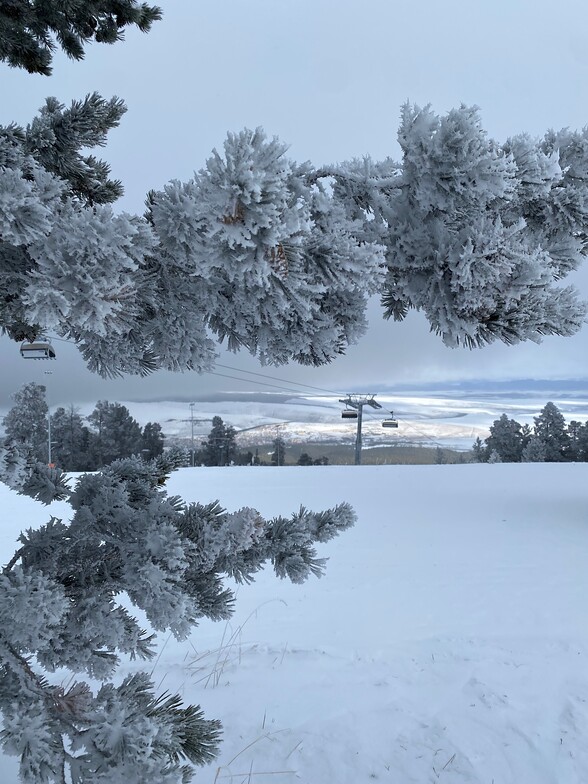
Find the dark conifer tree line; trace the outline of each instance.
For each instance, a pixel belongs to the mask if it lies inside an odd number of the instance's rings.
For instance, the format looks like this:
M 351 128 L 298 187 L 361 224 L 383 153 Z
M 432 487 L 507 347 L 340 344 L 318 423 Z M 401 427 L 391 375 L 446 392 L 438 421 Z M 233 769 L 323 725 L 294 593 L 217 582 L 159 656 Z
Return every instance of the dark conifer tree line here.
M 58 408 L 50 415 L 51 435 L 51 450 L 49 454 L 48 409 L 45 394 L 45 386 L 34 383 L 26 384 L 14 395 L 14 404 L 2 422 L 8 439 L 25 447 L 33 458 L 42 463 L 47 463 L 50 453 L 52 464 L 65 471 L 92 471 L 97 470 L 115 461 L 137 455 L 148 461 L 164 453 L 164 437 L 159 423 L 149 422 L 142 428 L 132 416 L 126 406 L 116 402 L 99 401 L 90 415 L 85 420 L 73 405 Z
M 483 442 L 479 437 L 473 445 L 473 457 L 478 462 L 555 462 L 588 461 L 588 422 L 583 423 L 573 420 L 567 423 L 562 413 L 553 402 L 548 402 L 538 415 L 534 419 L 534 425 L 522 424 L 504 414 L 491 425 L 490 434 Z

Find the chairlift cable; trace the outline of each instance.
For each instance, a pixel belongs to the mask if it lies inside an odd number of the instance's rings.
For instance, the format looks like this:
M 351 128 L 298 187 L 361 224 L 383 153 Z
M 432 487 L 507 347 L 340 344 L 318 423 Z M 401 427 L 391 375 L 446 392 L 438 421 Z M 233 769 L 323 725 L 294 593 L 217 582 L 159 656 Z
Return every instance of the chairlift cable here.
M 418 428 L 415 424 L 410 424 L 407 420 L 397 417 L 398 420 L 403 422 L 405 427 L 407 427 L 426 438 L 428 443 L 432 444 L 438 447 L 447 449 L 448 447 L 435 440 L 428 438 L 425 430 Z
M 309 389 L 327 393 L 334 396 L 341 396 L 347 393 L 338 392 L 328 389 L 306 384 L 299 382 L 284 379 L 267 374 L 251 371 L 241 369 L 219 363 L 216 363 L 216 367 L 219 367 L 261 377 L 283 382 L 288 384 L 292 384 Z
M 254 380 L 241 378 L 237 376 L 226 374 L 218 373 L 214 371 L 208 371 L 206 375 L 211 375 L 236 380 L 242 382 L 266 386 L 296 395 L 301 395 L 300 390 L 291 389 L 273 384 Z

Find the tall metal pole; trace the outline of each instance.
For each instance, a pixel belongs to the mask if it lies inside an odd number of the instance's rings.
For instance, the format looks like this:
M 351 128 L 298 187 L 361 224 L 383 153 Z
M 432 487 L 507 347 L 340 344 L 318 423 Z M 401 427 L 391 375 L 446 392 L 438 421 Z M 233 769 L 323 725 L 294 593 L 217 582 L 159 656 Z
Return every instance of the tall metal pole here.
M 193 468 L 195 463 L 194 448 L 194 407 L 196 403 L 192 402 L 188 405 L 190 406 L 191 422 L 191 465 Z
M 355 449 L 355 465 L 360 465 L 361 463 L 362 432 L 362 424 L 363 402 L 359 402 L 357 409 L 358 414 L 357 421 L 357 429 Z
M 48 412 L 47 411 L 48 427 L 48 466 L 51 467 L 52 465 L 52 455 L 51 432 L 51 416 L 50 412 L 49 391 L 49 386 L 47 382 L 46 387 L 46 400 Z M 48 376 L 52 375 L 52 371 L 44 371 L 44 374 Z
M 281 464 L 281 454 L 280 431 L 280 425 L 276 425 L 276 441 L 277 463 L 278 468 Z

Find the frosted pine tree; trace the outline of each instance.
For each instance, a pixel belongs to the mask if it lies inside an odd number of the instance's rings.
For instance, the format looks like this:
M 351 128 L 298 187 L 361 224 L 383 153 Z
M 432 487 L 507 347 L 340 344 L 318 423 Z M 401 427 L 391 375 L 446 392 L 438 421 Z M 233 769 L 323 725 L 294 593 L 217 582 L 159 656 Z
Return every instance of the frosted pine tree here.
M 510 418 L 504 413 L 499 419 L 494 421 L 490 428 L 490 435 L 485 441 L 488 455 L 496 452 L 500 457 L 501 462 L 520 462 L 523 448 L 523 437 L 521 425 L 515 420 Z
M 211 760 L 219 741 L 219 722 L 204 718 L 198 707 L 184 706 L 176 695 L 158 695 L 146 675 L 132 676 L 116 687 L 112 681 L 120 653 L 148 659 L 153 655 L 150 633 L 142 633 L 133 617 L 115 599 L 123 591 L 145 612 L 154 631 L 167 629 L 184 638 L 200 617 L 226 618 L 232 607 L 232 595 L 222 586 L 222 575 L 249 581 L 266 560 L 272 562 L 278 575 L 299 582 L 324 569 L 312 543 L 326 540 L 353 524 L 354 512 L 344 504 L 326 513 L 313 514 L 303 510 L 289 518 L 265 521 L 251 508 L 226 516 L 218 506 L 185 508 L 178 499 L 168 499 L 161 486 L 172 466 L 168 457 L 149 465 L 133 460 L 82 480 L 70 491 L 61 472 L 36 463 L 20 445 L 5 444 L 0 451 L 0 477 L 12 487 L 44 502 L 67 497 L 75 512 L 70 525 L 54 518 L 40 530 L 23 533 L 21 546 L 4 569 L 0 589 L 0 648 L 3 667 L 0 703 L 5 721 L 1 739 L 4 750 L 20 757 L 23 782 L 78 782 L 189 781 L 193 765 Z M 150 219 L 114 214 L 108 204 L 115 191 L 92 172 L 105 172 L 100 165 L 60 167 L 28 149 L 33 129 L 7 128 L 0 133 L 0 246 L 2 328 L 16 340 L 31 339 L 49 329 L 77 341 L 91 368 L 102 373 L 145 372 L 156 367 L 206 367 L 213 357 L 213 343 L 206 331 L 220 311 L 219 297 L 212 297 L 228 258 L 219 253 L 216 272 L 192 266 L 182 271 L 182 260 L 165 250 Z M 304 284 L 317 276 L 311 266 L 278 291 L 281 304 L 290 295 L 300 315 L 287 315 L 287 334 L 271 345 L 272 323 L 247 326 L 246 339 L 263 332 L 263 352 L 275 351 L 279 362 L 289 353 L 312 351 L 316 334 L 318 362 L 340 350 L 343 328 L 329 327 L 338 314 L 320 316 L 318 304 L 306 309 Z M 92 106 L 96 109 L 94 138 L 117 119 L 98 98 L 72 109 L 62 156 L 75 163 L 84 125 L 92 122 Z M 43 673 L 62 666 L 105 682 L 97 692 L 81 681 L 63 691 L 50 685 Z M 227 299 L 225 318 L 246 305 L 246 299 Z M 236 276 L 245 297 L 255 290 L 254 279 Z M 48 112 L 41 121 L 50 127 L 56 112 Z M 328 296 L 324 282 L 317 296 Z M 195 296 L 201 287 L 206 297 Z
M 571 440 L 566 428 L 565 418 L 554 403 L 548 402 L 538 416 L 534 418 L 534 436 L 542 443 L 545 453 L 545 462 L 559 462 L 569 460 Z
M 547 450 L 544 441 L 540 438 L 534 435 L 532 435 L 523 450 L 522 455 L 522 462 L 547 462 Z
M 18 444 L 36 460 L 40 462 L 47 462 L 48 452 L 48 408 L 46 398 L 46 386 L 32 382 L 22 386 L 13 396 L 14 404 L 2 421 L 6 436 L 10 442 Z
M 64 471 L 77 471 L 92 470 L 97 467 L 92 458 L 92 435 L 75 406 L 71 405 L 66 409 L 59 406 L 51 415 L 52 453 L 53 462 Z

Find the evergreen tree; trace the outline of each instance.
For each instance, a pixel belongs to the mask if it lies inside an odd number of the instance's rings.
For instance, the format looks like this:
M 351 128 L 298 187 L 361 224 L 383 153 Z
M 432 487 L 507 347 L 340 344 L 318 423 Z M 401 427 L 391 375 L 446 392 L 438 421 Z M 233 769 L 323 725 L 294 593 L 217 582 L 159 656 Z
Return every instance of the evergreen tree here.
M 317 458 L 313 458 L 304 451 L 299 457 L 296 464 L 302 466 L 315 466 L 328 465 L 329 461 L 328 457 L 324 456 Z
M 255 464 L 255 458 L 253 453 L 249 450 L 245 452 L 237 452 L 234 459 L 235 464 L 241 466 L 250 466 Z
M 169 466 L 170 470 L 174 470 L 181 467 L 186 467 L 191 465 L 191 457 L 190 450 L 183 447 L 174 445 L 165 450 L 158 458 L 158 462 Z
M 284 439 L 278 435 L 273 442 L 273 451 L 271 455 L 271 465 L 276 466 L 281 466 L 285 465 L 285 459 L 286 445 Z
M 56 410 L 51 416 L 52 452 L 54 462 L 62 469 L 66 471 L 84 471 L 96 469 L 93 459 L 94 447 L 91 440 L 92 435 L 75 408 L 72 404 L 68 409 L 61 407 Z
M 509 419 L 506 414 L 502 414 L 500 418 L 493 423 L 490 428 L 490 435 L 486 440 L 486 444 L 489 455 L 495 452 L 500 456 L 501 462 L 520 462 L 523 448 L 523 437 L 521 425 L 513 419 Z
M 582 423 L 574 420 L 571 420 L 567 426 L 566 430 L 569 437 L 569 448 L 568 459 L 572 461 L 577 461 L 579 458 L 579 452 L 578 445 L 582 427 Z
M 585 422 L 579 429 L 576 442 L 576 459 L 584 462 L 588 461 L 588 422 Z
M 569 459 L 570 449 L 570 437 L 566 429 L 565 419 L 557 407 L 552 402 L 548 402 L 537 417 L 534 418 L 534 436 L 542 442 L 545 450 L 545 462 L 561 462 Z
M 14 405 L 3 419 L 3 424 L 7 437 L 19 444 L 26 446 L 33 458 L 38 461 L 44 463 L 48 463 L 48 408 L 46 400 L 46 387 L 31 381 L 13 395 Z
M 146 459 L 152 459 L 163 453 L 164 447 L 164 436 L 162 432 L 161 426 L 157 423 L 148 422 L 143 429 L 141 437 L 141 454 Z
M 206 466 L 225 466 L 230 464 L 235 461 L 237 455 L 236 434 L 236 430 L 230 425 L 226 425 L 220 416 L 214 416 L 212 422 L 212 428 L 205 442 L 202 442 L 203 449 L 202 456 L 203 461 Z
M 488 453 L 487 449 L 484 444 L 478 436 L 473 444 L 472 451 L 474 461 L 479 463 L 483 462 L 487 462 L 488 458 Z
M 523 450 L 522 457 L 522 462 L 546 462 L 547 458 L 547 449 L 544 440 L 535 435 L 532 435 Z
M 388 273 L 383 298 L 387 316 L 402 320 L 410 308 L 425 311 L 432 327 L 447 345 L 481 346 L 499 339 L 510 344 L 529 339 L 538 341 L 545 333 L 572 334 L 580 314 L 573 289 L 554 286 L 560 278 L 580 264 L 587 237 L 570 234 L 570 220 L 585 223 L 586 206 L 560 161 L 569 156 L 575 173 L 583 172 L 588 151 L 588 134 L 549 134 L 539 143 L 520 136 L 501 145 L 486 137 L 477 109 L 463 106 L 440 118 L 429 109 L 404 105 L 399 136 L 404 161 L 397 171 L 397 190 L 390 187 L 388 199 L 377 190 L 377 177 L 393 179 L 395 172 L 375 164 L 368 191 L 361 193 L 375 218 L 369 236 L 379 236 L 386 245 Z M 573 204 L 568 217 L 558 189 L 563 188 Z
M 104 466 L 116 460 L 140 454 L 142 447 L 142 432 L 139 425 L 125 406 L 118 403 L 110 403 L 106 401 L 99 401 L 88 420 L 94 429 L 94 448 L 98 466 Z
M 525 423 L 521 429 L 521 433 L 522 449 L 524 450 L 528 444 L 532 435 L 532 430 L 529 424 Z

